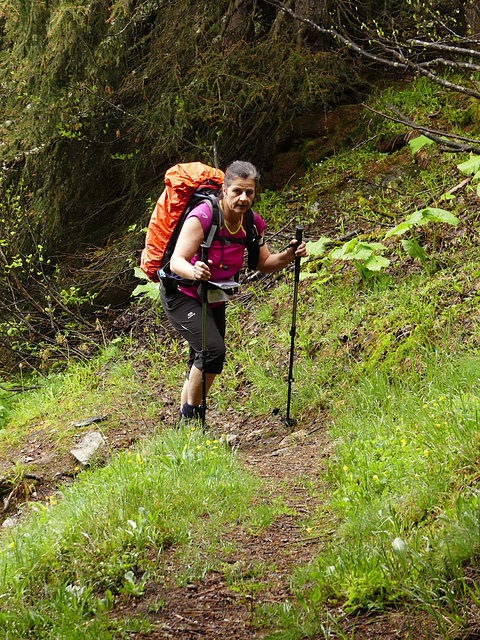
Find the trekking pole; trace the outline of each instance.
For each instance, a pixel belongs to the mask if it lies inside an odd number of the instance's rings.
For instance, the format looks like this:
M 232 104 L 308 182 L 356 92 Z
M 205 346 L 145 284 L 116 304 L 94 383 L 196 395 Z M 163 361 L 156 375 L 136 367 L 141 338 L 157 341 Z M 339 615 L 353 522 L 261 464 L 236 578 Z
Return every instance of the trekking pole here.
M 206 334 L 207 330 L 207 318 L 208 286 L 207 281 L 202 281 L 201 286 L 202 314 L 202 415 L 201 413 L 202 421 L 202 428 L 205 428 L 206 403 L 206 376 L 205 367 L 207 351 L 207 338 Z M 205 243 L 201 243 L 201 261 L 208 265 L 208 252 L 209 246 Z
M 296 312 L 298 292 L 298 288 L 301 257 L 295 257 L 294 285 L 293 307 L 292 316 L 292 323 L 290 331 L 291 340 L 288 382 L 287 411 L 285 422 L 287 426 L 293 426 L 296 424 L 296 420 L 290 417 L 291 395 L 292 382 L 294 381 L 293 376 L 294 346 L 296 331 Z M 303 226 L 296 226 L 296 236 L 297 244 L 295 245 L 296 249 L 302 241 L 303 230 Z

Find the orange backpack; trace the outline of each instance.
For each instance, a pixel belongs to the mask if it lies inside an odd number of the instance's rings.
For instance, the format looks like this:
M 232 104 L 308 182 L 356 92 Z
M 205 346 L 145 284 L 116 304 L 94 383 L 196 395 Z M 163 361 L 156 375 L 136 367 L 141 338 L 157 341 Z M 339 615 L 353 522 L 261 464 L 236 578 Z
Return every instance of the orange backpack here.
M 178 164 L 168 169 L 165 175 L 165 188 L 158 200 L 151 216 L 147 231 L 144 250 L 142 251 L 140 267 L 150 280 L 159 282 L 158 270 L 162 268 L 168 271 L 168 265 L 176 243 L 182 224 L 189 212 L 203 201 L 207 201 L 212 210 L 212 224 L 205 243 L 210 244 L 221 223 L 220 209 L 218 202 L 223 182 L 224 174 L 221 170 L 207 166 L 199 162 Z

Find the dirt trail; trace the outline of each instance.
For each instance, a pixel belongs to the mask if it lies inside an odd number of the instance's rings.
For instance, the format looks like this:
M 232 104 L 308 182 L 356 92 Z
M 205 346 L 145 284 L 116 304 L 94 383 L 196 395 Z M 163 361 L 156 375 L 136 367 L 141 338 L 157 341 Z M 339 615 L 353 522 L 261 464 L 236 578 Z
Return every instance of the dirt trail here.
M 263 419 L 261 425 L 252 421 L 237 422 L 229 420 L 230 431 L 238 435 L 237 455 L 245 468 L 264 479 L 265 492 L 261 499 L 270 500 L 280 496 L 291 512 L 276 519 L 265 529 L 250 535 L 238 527 L 227 534 L 235 550 L 228 556 L 220 559 L 226 571 L 207 573 L 201 581 L 178 588 L 169 580 L 162 584 L 150 583 L 142 601 L 132 606 L 131 599 L 120 604 L 114 615 L 144 615 L 154 623 L 154 629 L 147 638 L 157 640 L 171 638 L 182 640 L 234 640 L 261 639 L 273 631 L 267 620 L 259 620 L 255 615 L 255 605 L 297 602 L 290 586 L 292 571 L 316 557 L 335 528 L 335 521 L 325 508 L 324 462 L 331 449 L 323 419 L 307 420 L 292 430 L 286 428 L 278 417 Z M 435 632 L 422 616 L 415 617 L 415 612 L 391 612 L 345 615 L 339 605 L 332 605 L 331 616 L 343 616 L 342 629 L 351 640 L 391 640 L 437 638 Z M 167 574 L 179 568 L 172 548 L 166 558 Z M 235 571 L 237 588 L 229 588 L 228 575 Z M 156 613 L 152 611 L 152 603 L 163 603 Z M 323 640 L 325 636 L 320 632 L 309 640 Z M 237 590 L 243 578 L 244 592 Z M 248 585 L 254 583 L 256 589 L 250 593 Z M 342 637 L 332 632 L 331 639 Z
M 230 432 L 236 434 L 238 439 L 235 445 L 239 459 L 251 472 L 263 478 L 265 482 L 265 492 L 261 499 L 272 500 L 279 496 L 288 504 L 290 513 L 275 519 L 269 527 L 254 534 L 245 533 L 240 526 L 234 528 L 228 535 L 234 551 L 227 556 L 218 559 L 225 568 L 224 572 L 208 572 L 202 581 L 182 587 L 174 586 L 169 581 L 164 584 L 150 582 L 142 602 L 135 606 L 125 600 L 116 611 L 116 615 L 144 614 L 154 621 L 155 631 L 147 637 L 156 639 L 165 638 L 218 640 L 229 638 L 240 640 L 265 637 L 269 630 L 255 624 L 254 607 L 261 603 L 275 603 L 295 600 L 288 584 L 293 568 L 311 560 L 322 546 L 322 537 L 307 531 L 306 522 L 314 518 L 319 501 L 313 490 L 320 480 L 321 466 L 319 459 L 325 447 L 324 431 L 320 422 L 296 427 L 292 437 L 284 441 L 290 431 L 280 424 L 280 419 L 273 417 L 260 425 L 248 421 L 235 427 L 229 420 Z M 176 570 L 175 550 L 171 549 L 165 559 L 167 572 Z M 152 603 L 161 601 L 163 605 L 156 613 L 152 613 Z M 233 576 L 234 587 L 229 589 L 228 580 Z
M 324 462 L 331 448 L 322 416 L 305 421 L 288 430 L 279 416 L 266 417 L 261 422 L 240 418 L 232 414 L 221 420 L 212 412 L 208 419 L 220 429 L 237 436 L 234 446 L 239 460 L 247 469 L 264 480 L 264 494 L 258 499 L 270 501 L 278 497 L 288 506 L 287 513 L 274 520 L 266 529 L 249 534 L 238 524 L 227 533 L 233 552 L 216 560 L 225 570 L 208 572 L 201 581 L 178 587 L 173 576 L 181 569 L 175 547 L 165 552 L 165 578 L 162 582 L 149 581 L 142 597 L 118 597 L 111 618 L 146 617 L 154 627 L 148 634 L 134 633 L 128 637 L 135 638 L 192 640 L 200 638 L 207 640 L 240 640 L 264 638 L 271 630 L 267 620 L 259 621 L 255 613 L 256 604 L 295 603 L 295 597 L 290 587 L 290 578 L 294 569 L 314 559 L 335 528 L 334 520 L 324 507 Z M 27 462 L 34 478 L 30 479 L 35 500 L 46 500 L 55 493 L 58 487 L 71 483 L 76 474 L 75 465 L 70 455 L 55 448 L 47 434 L 39 428 L 27 435 L 24 441 L 5 451 L 0 461 L 0 479 L 5 474 L 11 474 L 14 462 Z M 353 640 L 399 640 L 410 637 L 423 638 L 424 625 L 395 612 L 371 616 L 354 616 L 344 619 L 342 626 Z M 148 437 L 156 431 L 156 426 L 138 422 L 136 426 L 130 421 L 125 427 L 105 433 L 111 451 L 126 449 L 138 439 Z M 9 505 L 0 516 L 0 524 L 8 520 L 13 523 L 21 517 L 22 509 L 17 510 L 16 495 L 11 495 Z M 19 503 L 24 501 L 21 484 L 18 497 Z M 342 610 L 335 606 L 331 613 L 337 615 Z M 436 637 L 430 628 L 429 638 Z

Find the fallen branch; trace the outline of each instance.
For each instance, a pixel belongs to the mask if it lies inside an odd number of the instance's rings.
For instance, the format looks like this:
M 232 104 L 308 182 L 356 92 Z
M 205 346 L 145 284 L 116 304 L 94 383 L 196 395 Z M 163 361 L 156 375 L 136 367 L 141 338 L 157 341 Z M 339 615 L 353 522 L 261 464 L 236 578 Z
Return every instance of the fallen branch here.
M 425 126 L 417 124 L 394 107 L 387 103 L 387 105 L 397 117 L 394 117 L 375 109 L 364 103 L 361 103 L 361 106 L 374 113 L 399 124 L 403 124 L 423 133 L 426 137 L 439 144 L 448 146 L 457 151 L 472 151 L 480 156 L 480 147 L 474 146 L 480 144 L 480 140 L 472 140 L 463 136 L 458 135 L 441 131 L 437 131 Z M 466 141 L 473 144 L 462 144 L 456 140 Z
M 328 35 L 338 40 L 348 48 L 366 58 L 383 65 L 392 67 L 398 70 L 406 71 L 409 67 L 404 63 L 378 56 L 364 49 L 355 43 L 349 38 L 334 29 L 329 29 L 322 27 L 311 20 L 303 17 L 298 14 L 282 2 L 275 0 L 264 0 L 269 4 L 288 14 L 294 19 L 309 25 L 310 27 L 324 35 Z
M 455 193 L 460 190 L 464 187 L 472 180 L 473 176 L 470 176 L 459 183 L 445 192 L 445 193 L 453 195 Z
M 19 386 L 11 387 L 9 388 L 2 385 L 0 385 L 1 390 L 6 392 L 10 392 L 8 396 L 5 398 L 9 398 L 14 395 L 20 393 L 27 391 L 35 390 L 39 388 L 38 386 L 33 386 L 29 387 Z

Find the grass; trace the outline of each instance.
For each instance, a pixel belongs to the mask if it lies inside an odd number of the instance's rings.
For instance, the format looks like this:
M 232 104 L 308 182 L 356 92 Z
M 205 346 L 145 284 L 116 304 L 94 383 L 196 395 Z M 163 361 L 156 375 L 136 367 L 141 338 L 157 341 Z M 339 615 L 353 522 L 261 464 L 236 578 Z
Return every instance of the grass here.
M 310 565 L 297 569 L 293 585 L 305 613 L 304 624 L 314 624 L 319 605 L 340 602 L 346 612 L 384 609 L 412 601 L 437 618 L 439 628 L 445 635 L 448 624 L 465 626 L 466 601 L 461 596 L 471 588 L 462 576 L 461 566 L 476 554 L 480 540 L 480 495 L 477 488 L 479 455 L 480 357 L 471 356 L 452 361 L 445 358 L 429 358 L 421 377 L 414 372 L 400 381 L 379 373 L 360 382 L 336 416 L 329 436 L 338 444 L 328 464 L 328 480 L 331 490 L 329 506 L 340 525 L 324 552 Z M 298 611 L 291 610 L 287 627 L 291 629 L 298 624 Z M 447 608 L 438 616 L 439 603 L 444 603 Z
M 31 515 L 21 526 L 3 536 L 0 552 L 0 638 L 24 637 L 107 638 L 121 625 L 134 631 L 139 621 L 112 621 L 108 615 L 117 593 L 141 597 L 147 579 L 167 580 L 168 573 L 163 563 L 164 550 L 178 544 L 195 551 L 189 558 L 189 572 L 182 580 L 200 579 L 207 569 L 200 556 L 210 558 L 209 563 L 222 551 L 224 533 L 234 520 L 257 529 L 266 527 L 280 506 L 256 504 L 253 499 L 259 488 L 259 482 L 243 472 L 228 449 L 197 429 L 183 431 L 169 430 L 142 446 L 119 455 L 104 469 L 83 472 L 76 484 L 58 499 L 51 499 L 44 503 L 30 503 Z

